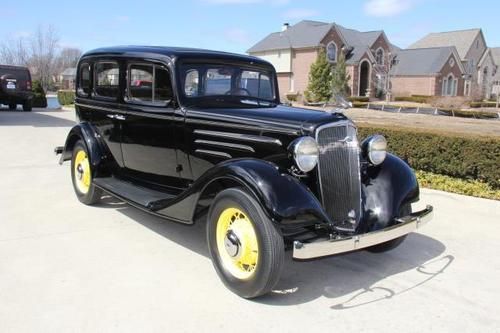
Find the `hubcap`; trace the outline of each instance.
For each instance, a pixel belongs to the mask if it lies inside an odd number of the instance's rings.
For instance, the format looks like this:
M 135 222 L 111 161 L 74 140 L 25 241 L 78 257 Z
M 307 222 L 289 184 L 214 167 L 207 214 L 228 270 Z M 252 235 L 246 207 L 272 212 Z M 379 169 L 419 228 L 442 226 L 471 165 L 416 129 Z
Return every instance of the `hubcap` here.
M 258 263 L 259 251 L 256 233 L 252 223 L 245 213 L 237 208 L 227 208 L 221 214 L 217 222 L 216 239 L 218 252 L 220 256 L 222 265 L 228 271 L 235 277 L 239 279 L 248 279 L 254 274 Z
M 79 192 L 85 194 L 89 191 L 91 180 L 91 174 L 89 160 L 85 151 L 79 150 L 76 155 L 75 160 L 75 168 L 74 172 L 75 178 L 75 184 Z

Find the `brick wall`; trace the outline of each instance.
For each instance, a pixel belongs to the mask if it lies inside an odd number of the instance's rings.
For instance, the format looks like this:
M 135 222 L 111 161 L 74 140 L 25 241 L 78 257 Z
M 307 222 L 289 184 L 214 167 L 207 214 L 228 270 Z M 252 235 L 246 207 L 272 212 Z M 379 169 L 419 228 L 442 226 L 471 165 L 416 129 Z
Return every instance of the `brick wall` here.
M 434 95 L 438 96 L 442 96 L 442 83 L 445 78 L 451 73 L 452 73 L 454 77 L 458 79 L 457 96 L 463 96 L 464 92 L 464 80 L 462 77 L 462 73 L 458 64 L 458 59 L 453 55 L 451 55 L 445 64 L 440 72 L 440 74 L 435 81 L 435 86 Z M 454 59 L 455 65 L 450 67 L 450 59 Z
M 392 92 L 393 96 L 402 96 L 419 95 L 423 95 L 430 96 L 435 95 L 436 83 L 436 78 L 433 76 L 424 76 L 420 77 L 414 76 L 400 76 L 394 77 L 394 75 L 391 79 L 392 87 Z
M 302 96 L 304 92 L 307 88 L 308 82 L 308 77 L 311 64 L 316 60 L 317 56 L 317 49 L 312 48 L 305 49 L 293 50 L 292 61 L 292 68 L 294 84 L 294 92 L 300 92 Z
M 277 76 L 279 91 L 281 100 L 284 101 L 286 100 L 285 96 L 290 90 L 290 73 L 278 73 Z

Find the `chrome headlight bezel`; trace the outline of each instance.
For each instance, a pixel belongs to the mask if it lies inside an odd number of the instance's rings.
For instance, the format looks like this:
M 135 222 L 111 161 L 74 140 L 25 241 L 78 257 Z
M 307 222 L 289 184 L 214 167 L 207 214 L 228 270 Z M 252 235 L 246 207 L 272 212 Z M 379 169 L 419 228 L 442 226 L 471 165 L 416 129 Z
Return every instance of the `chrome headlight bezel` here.
M 299 170 L 306 173 L 311 171 L 315 168 L 318 163 L 319 157 L 319 148 L 317 143 L 315 139 L 309 136 L 303 136 L 293 141 L 291 145 L 291 151 L 293 155 L 294 161 Z
M 373 165 L 377 166 L 383 163 L 387 155 L 387 141 L 385 137 L 381 135 L 372 135 L 363 141 L 362 146 L 363 154 L 369 161 Z

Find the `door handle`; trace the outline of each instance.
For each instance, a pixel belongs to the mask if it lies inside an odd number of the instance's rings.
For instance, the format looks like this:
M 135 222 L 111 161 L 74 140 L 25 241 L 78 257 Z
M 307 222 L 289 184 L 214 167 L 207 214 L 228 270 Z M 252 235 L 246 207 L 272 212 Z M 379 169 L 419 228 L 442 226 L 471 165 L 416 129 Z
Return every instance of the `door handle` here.
M 105 116 L 111 119 L 122 120 L 120 121 L 126 120 L 126 117 L 124 115 L 116 114 L 108 114 Z

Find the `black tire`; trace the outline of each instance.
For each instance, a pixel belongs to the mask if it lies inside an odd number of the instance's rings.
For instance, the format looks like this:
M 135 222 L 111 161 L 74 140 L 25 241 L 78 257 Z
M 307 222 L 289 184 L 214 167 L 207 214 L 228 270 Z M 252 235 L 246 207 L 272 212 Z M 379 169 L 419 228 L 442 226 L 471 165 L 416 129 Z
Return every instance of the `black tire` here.
M 223 191 L 218 194 L 211 205 L 208 215 L 207 228 L 207 241 L 209 250 L 213 264 L 219 276 L 228 289 L 241 297 L 249 299 L 263 295 L 271 291 L 279 280 L 284 262 L 284 243 L 283 238 L 271 221 L 266 215 L 257 201 L 249 194 L 238 188 L 231 188 Z M 245 279 L 241 279 L 232 274 L 223 264 L 217 245 L 217 225 L 220 214 L 228 208 L 236 208 L 242 212 L 250 221 L 255 232 L 258 246 L 258 261 L 251 276 Z
M 29 112 L 32 111 L 32 101 L 30 100 L 28 101 L 26 101 L 23 105 L 23 111 Z
M 9 104 L 9 110 L 16 110 L 17 106 L 17 104 Z
M 73 148 L 71 164 L 71 175 L 73 187 L 76 195 L 79 201 L 87 205 L 91 205 L 97 203 L 101 199 L 102 195 L 102 190 L 96 187 L 93 183 L 93 176 L 91 172 L 90 176 L 90 185 L 87 192 L 85 193 L 80 190 L 77 185 L 77 180 L 75 170 L 75 159 L 79 151 L 84 151 L 87 156 L 89 156 L 88 153 L 87 148 L 84 144 L 83 141 L 79 140 L 75 144 Z
M 395 239 L 382 243 L 369 247 L 366 250 L 370 252 L 377 253 L 381 253 L 389 251 L 396 248 L 397 247 L 406 239 L 407 235 L 406 235 Z M 400 210 L 400 216 L 406 216 L 411 214 L 411 204 L 405 204 Z

